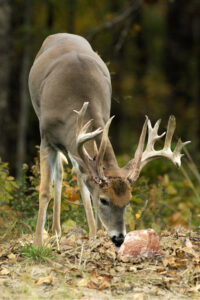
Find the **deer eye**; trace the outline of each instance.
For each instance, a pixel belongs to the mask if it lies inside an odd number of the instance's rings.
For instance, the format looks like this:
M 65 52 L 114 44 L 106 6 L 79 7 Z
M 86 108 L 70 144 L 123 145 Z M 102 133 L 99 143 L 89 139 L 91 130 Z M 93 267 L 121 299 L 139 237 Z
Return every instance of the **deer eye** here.
M 107 206 L 109 206 L 109 201 L 106 199 L 102 197 L 100 197 L 100 201 L 102 205 Z

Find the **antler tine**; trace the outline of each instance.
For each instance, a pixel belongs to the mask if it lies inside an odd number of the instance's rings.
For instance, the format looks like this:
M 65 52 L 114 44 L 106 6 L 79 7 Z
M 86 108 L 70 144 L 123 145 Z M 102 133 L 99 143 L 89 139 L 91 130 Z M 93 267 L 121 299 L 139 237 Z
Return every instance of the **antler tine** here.
M 145 151 L 153 151 L 154 149 L 155 142 L 163 137 L 166 133 L 167 132 L 164 132 L 160 135 L 158 135 L 158 131 L 160 123 L 161 123 L 161 119 L 159 119 L 154 126 L 153 128 L 149 119 L 148 122 L 148 139 L 147 146 Z
M 103 130 L 99 128 L 94 131 L 90 132 L 87 132 L 93 120 L 89 120 L 83 127 L 83 120 L 89 103 L 85 101 L 80 111 L 74 111 L 78 114 L 77 123 L 77 127 L 76 138 L 77 150 L 79 155 L 83 160 L 86 164 L 88 167 L 88 159 L 90 159 L 90 157 L 86 150 L 85 151 L 84 145 L 86 142 L 93 139 L 99 135 L 103 132 Z
M 136 165 L 138 165 L 141 161 L 143 151 L 144 147 L 145 140 L 146 136 L 147 127 L 148 123 L 149 120 L 147 116 L 145 116 L 146 118 L 145 122 L 143 126 L 142 132 L 140 137 L 138 146 L 136 150 L 134 158 Z
M 176 126 L 176 120 L 174 116 L 172 114 L 169 119 L 167 128 L 167 132 L 165 140 L 165 142 L 163 150 L 167 150 L 171 149 L 171 143 L 172 139 Z
M 103 130 L 103 132 L 101 142 L 98 153 L 97 158 L 97 164 L 98 172 L 101 177 L 104 177 L 103 170 L 102 166 L 104 165 L 102 163 L 104 155 L 106 150 L 108 138 L 108 134 L 110 125 L 114 116 L 112 116 L 107 122 Z
M 77 128 L 76 135 L 78 135 L 83 125 L 83 121 L 87 108 L 89 104 L 89 102 L 84 102 L 84 103 L 81 109 L 79 110 L 81 111 L 74 110 L 74 112 L 78 114 L 77 123 Z
M 127 177 L 129 181 L 133 182 L 134 181 L 138 178 L 140 171 L 140 167 L 144 146 L 146 135 L 147 128 L 149 120 L 147 116 L 146 115 L 146 119 L 144 124 L 143 127 L 139 141 L 139 143 L 135 153 L 134 159 L 130 162 L 130 167 L 129 165 L 130 171 Z
M 180 153 L 183 147 L 188 144 L 190 143 L 190 141 L 182 142 L 180 138 L 179 138 L 178 142 L 174 150 L 173 155 L 173 160 L 174 164 L 176 164 L 179 168 L 181 165 L 181 157 L 185 155 Z
M 98 153 L 98 150 L 96 141 L 94 140 L 93 146 L 94 148 L 94 157 L 97 157 Z
M 93 139 L 102 133 L 103 130 L 99 128 L 92 132 L 86 133 L 83 127 L 83 131 L 82 129 L 77 137 L 77 149 L 79 154 L 82 159 L 83 157 L 83 152 L 89 156 L 87 153 L 87 152 L 83 147 L 84 144 L 88 141 Z M 88 125 L 92 124 L 91 123 L 89 120 L 90 124 Z M 88 128 L 89 126 L 87 126 L 87 127 Z M 87 125 L 89 124 L 85 124 Z

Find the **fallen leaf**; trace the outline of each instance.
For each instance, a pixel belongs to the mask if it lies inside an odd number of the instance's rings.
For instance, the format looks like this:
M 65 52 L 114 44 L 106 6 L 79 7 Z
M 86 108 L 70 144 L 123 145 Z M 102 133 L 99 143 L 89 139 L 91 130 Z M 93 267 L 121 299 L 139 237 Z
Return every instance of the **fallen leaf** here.
M 189 289 L 191 290 L 189 291 L 196 292 L 200 291 L 200 284 L 197 284 L 197 285 Z
M 134 266 L 130 266 L 129 269 L 130 272 L 132 272 L 136 273 L 137 272 L 137 268 Z
M 185 259 L 177 259 L 173 256 L 169 257 L 167 257 L 163 258 L 162 263 L 163 261 L 163 266 L 165 267 L 176 268 L 176 269 L 181 267 L 181 266 L 185 265 L 187 260 Z
M 175 278 L 173 277 L 177 277 L 177 271 L 176 270 L 172 270 L 168 272 L 168 275 L 170 275 L 170 277 Z
M 115 260 L 116 258 L 116 253 L 114 248 L 112 249 L 113 248 L 109 249 L 106 251 L 106 253 L 107 257 L 111 259 L 111 260 Z
M 124 266 L 116 266 L 115 269 L 117 272 L 124 273 L 126 270 Z
M 132 299 L 135 300 L 143 300 L 147 299 L 147 295 L 143 293 L 138 293 L 134 294 Z
M 91 274 L 91 275 L 88 282 L 87 287 L 92 289 L 103 290 L 110 287 L 111 283 L 111 278 L 109 276 L 105 275 L 100 275 L 95 271 L 94 270 Z
M 57 273 L 59 273 L 63 274 L 64 272 L 64 271 L 57 268 L 52 268 L 51 270 Z
M 79 280 L 77 285 L 80 287 L 87 287 L 88 285 L 88 279 L 86 278 L 81 278 L 83 279 Z
M 196 265 L 198 266 L 195 266 L 194 270 L 194 274 L 196 274 L 200 273 L 200 265 Z
M 194 249 L 187 247 L 183 247 L 182 249 L 185 253 L 190 255 L 198 259 L 199 257 L 198 253 L 195 252 Z
M 10 260 L 15 260 L 16 259 L 16 255 L 12 253 L 7 256 Z
M 108 241 L 109 242 L 105 242 L 104 245 L 105 248 L 108 249 L 111 247 L 112 247 L 112 242 Z
M 143 210 L 138 210 L 138 211 L 135 215 L 135 219 L 137 220 L 141 217 L 142 211 Z
M 181 259 L 185 258 L 184 250 L 183 252 L 182 249 L 177 248 L 176 251 L 176 256 L 179 258 L 183 258 Z
M 193 247 L 192 243 L 189 238 L 187 238 L 185 243 L 186 247 L 192 249 L 193 251 Z
M 10 272 L 11 271 L 5 268 L 2 268 L 1 272 L 0 270 L 0 275 L 8 275 Z
M 171 284 L 176 281 L 174 278 L 164 278 L 163 281 L 167 289 L 170 289 Z
M 159 268 L 155 271 L 158 273 L 162 274 L 166 274 L 167 272 L 168 271 L 164 268 Z
M 49 277 L 42 277 L 37 280 L 35 280 L 35 284 L 40 285 L 44 284 L 51 285 L 53 284 L 53 277 L 51 276 L 47 276 Z
M 6 255 L 8 250 L 4 247 L 3 246 L 0 250 L 0 257 L 5 256 Z
M 173 264 L 175 261 L 175 257 L 171 256 L 172 257 L 164 257 L 162 260 L 163 266 L 166 267 L 169 265 Z

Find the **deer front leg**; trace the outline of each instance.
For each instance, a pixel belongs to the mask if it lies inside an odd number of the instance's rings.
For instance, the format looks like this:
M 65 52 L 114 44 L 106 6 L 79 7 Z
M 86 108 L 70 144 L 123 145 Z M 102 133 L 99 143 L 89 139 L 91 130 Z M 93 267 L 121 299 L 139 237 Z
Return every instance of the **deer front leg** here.
M 61 158 L 59 152 L 56 161 L 55 169 L 54 188 L 54 197 L 53 216 L 53 223 L 52 230 L 53 234 L 58 235 L 60 238 L 61 234 L 60 217 L 61 198 L 62 187 L 63 173 L 63 168 Z
M 34 245 L 41 246 L 42 246 L 43 242 L 43 235 L 44 227 L 46 219 L 46 213 L 48 205 L 50 200 L 51 194 L 51 187 L 52 181 L 51 177 L 50 164 L 48 160 L 49 152 L 49 148 L 42 148 L 41 146 L 40 151 L 40 165 L 41 181 L 40 185 L 39 202 L 39 210 L 37 222 L 35 235 L 34 238 Z
M 90 238 L 95 237 L 96 235 L 96 225 L 95 220 L 91 203 L 90 194 L 88 189 L 82 179 L 80 175 L 78 173 L 77 176 L 77 180 L 80 191 L 81 197 L 83 202 L 86 215 L 89 228 L 89 234 Z

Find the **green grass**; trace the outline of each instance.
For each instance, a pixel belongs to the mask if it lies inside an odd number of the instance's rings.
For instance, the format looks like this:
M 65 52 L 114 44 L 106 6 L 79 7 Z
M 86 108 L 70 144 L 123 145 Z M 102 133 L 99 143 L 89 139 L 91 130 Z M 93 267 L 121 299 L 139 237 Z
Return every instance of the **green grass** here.
M 26 245 L 22 248 L 21 255 L 24 257 L 30 259 L 34 261 L 41 262 L 47 261 L 50 260 L 48 259 L 53 260 L 55 257 L 54 253 L 53 253 L 51 248 L 42 247 L 40 246 Z

